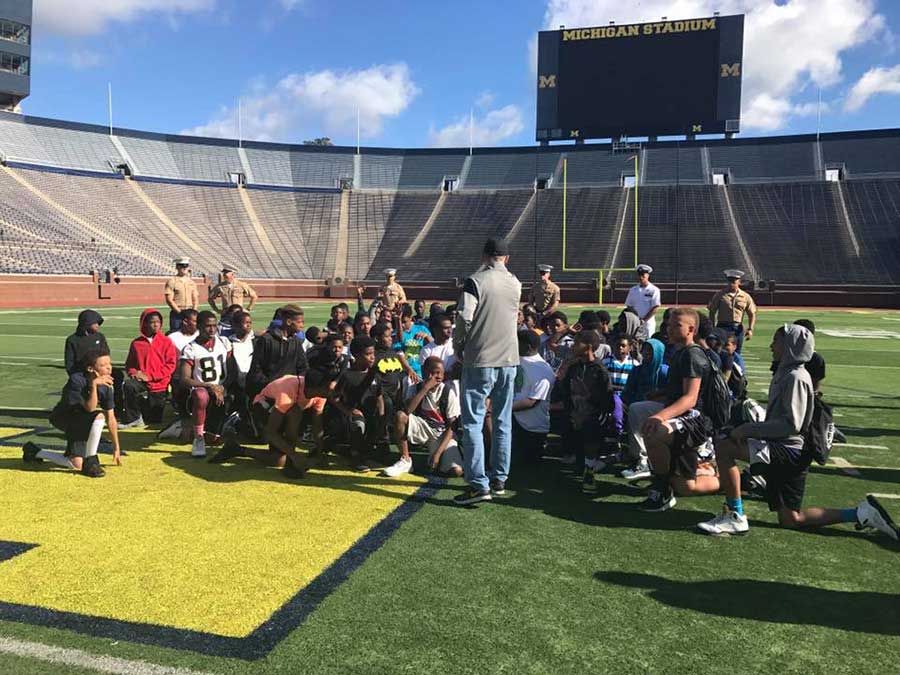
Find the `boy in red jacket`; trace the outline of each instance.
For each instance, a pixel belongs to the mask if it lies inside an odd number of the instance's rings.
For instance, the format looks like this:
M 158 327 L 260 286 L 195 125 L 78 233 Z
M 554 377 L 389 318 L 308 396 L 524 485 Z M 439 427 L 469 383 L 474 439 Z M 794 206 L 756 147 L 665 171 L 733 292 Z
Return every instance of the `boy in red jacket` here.
M 126 376 L 122 386 L 123 392 L 123 423 L 120 428 L 144 427 L 146 422 L 152 423 L 161 421 L 165 403 L 165 397 L 173 374 L 177 364 L 177 351 L 170 338 L 162 333 L 162 315 L 157 309 L 149 308 L 142 312 L 140 320 L 140 335 L 132 341 L 126 361 Z

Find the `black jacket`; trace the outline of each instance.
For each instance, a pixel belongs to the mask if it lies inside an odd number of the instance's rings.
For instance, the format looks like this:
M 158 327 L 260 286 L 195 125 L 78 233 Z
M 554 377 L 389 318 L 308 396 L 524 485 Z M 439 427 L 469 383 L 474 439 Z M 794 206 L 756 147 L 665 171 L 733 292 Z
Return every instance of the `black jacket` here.
M 65 344 L 64 357 L 65 367 L 68 374 L 80 371 L 83 366 L 81 361 L 86 353 L 93 349 L 98 349 L 109 355 L 109 349 L 107 341 L 104 335 L 100 332 L 92 334 L 87 332 L 89 326 L 95 323 L 102 325 L 104 319 L 97 311 L 88 309 L 81 312 L 78 316 L 78 323 L 75 333 L 67 337 Z
M 246 390 L 251 397 L 258 393 L 269 383 L 285 375 L 305 375 L 308 368 L 306 354 L 303 347 L 303 341 L 294 336 L 285 337 L 281 328 L 273 328 L 255 339 L 253 357 L 246 380 Z

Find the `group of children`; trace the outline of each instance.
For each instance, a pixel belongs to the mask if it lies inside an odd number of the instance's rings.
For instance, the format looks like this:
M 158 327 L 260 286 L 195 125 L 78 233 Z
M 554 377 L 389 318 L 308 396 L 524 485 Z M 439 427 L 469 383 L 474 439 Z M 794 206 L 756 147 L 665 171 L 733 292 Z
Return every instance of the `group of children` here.
M 244 456 L 282 469 L 288 477 L 302 477 L 315 460 L 331 451 L 343 453 L 358 472 L 379 468 L 391 478 L 412 471 L 411 446 L 425 446 L 431 471 L 462 477 L 465 451 L 457 444 L 456 429 L 461 413 L 459 382 L 462 368 L 452 348 L 455 307 L 419 302 L 391 307 L 377 301 L 367 307 L 360 294 L 352 321 L 347 303 L 336 304 L 325 327 L 305 329 L 303 308 L 291 303 L 278 309 L 264 332 L 255 335 L 251 315 L 239 307 L 227 308 L 221 319 L 211 312 L 184 312 L 176 331 L 163 335 L 161 314 L 153 308 L 141 312 L 140 332 L 131 345 L 123 370 L 113 369 L 98 312 L 82 311 L 76 332 L 66 341 L 65 358 L 70 377 L 50 420 L 67 435 L 65 454 L 26 445 L 25 461 L 47 461 L 92 476 L 103 475 L 97 457 L 104 425 L 109 429 L 115 463 L 121 462 L 118 429 L 161 421 L 167 404 L 177 411 L 176 435 L 191 441 L 193 457 L 206 457 L 208 443 L 222 446 L 208 461 L 223 464 Z M 740 496 L 752 483 L 785 525 L 798 526 L 851 520 L 897 538 L 897 527 L 872 495 L 854 510 L 802 509 L 800 504 L 810 460 L 803 443 L 824 371 L 824 359 L 814 351 L 814 326 L 806 320 L 781 327 L 773 339 L 774 375 L 766 413 L 747 396 L 747 374 L 734 336 L 713 329 L 707 317 L 688 307 L 667 309 L 659 332 L 647 337 L 643 322 L 627 308 L 614 323 L 606 311 L 585 310 L 573 325 L 561 310 L 542 317 L 526 304 L 519 313 L 518 347 L 520 356 L 513 405 L 513 461 L 535 463 L 548 453 L 548 436 L 557 444 L 561 463 L 578 467 L 583 492 L 597 493 L 596 473 L 623 463 L 622 477 L 630 481 L 651 480 L 648 495 L 640 507 L 658 513 L 674 507 L 677 497 L 726 491 L 724 515 L 699 526 L 704 532 L 739 534 L 748 531 Z M 742 480 L 736 459 L 751 461 L 752 480 Z M 239 435 L 267 444 L 264 450 L 239 444 Z M 314 446 L 310 453 L 297 452 L 305 433 Z M 395 444 L 400 456 L 391 456 L 390 443 Z

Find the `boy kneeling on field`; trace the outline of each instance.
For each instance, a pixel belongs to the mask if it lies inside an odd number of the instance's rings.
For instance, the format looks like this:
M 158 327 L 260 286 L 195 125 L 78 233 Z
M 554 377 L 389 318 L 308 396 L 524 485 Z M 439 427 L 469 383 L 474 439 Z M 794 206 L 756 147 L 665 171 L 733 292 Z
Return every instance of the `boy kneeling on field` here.
M 23 459 L 27 462 L 40 462 L 45 460 L 67 469 L 78 471 L 89 477 L 103 477 L 105 473 L 100 464 L 97 454 L 104 424 L 108 425 L 113 445 L 113 459 L 116 465 L 121 465 L 118 428 L 114 410 L 112 367 L 110 356 L 103 351 L 94 349 L 87 352 L 82 357 L 81 370 L 70 375 L 62 394 L 62 398 L 50 415 L 50 422 L 66 434 L 67 448 L 65 453 L 43 450 L 33 443 L 26 443 L 23 449 Z
M 463 458 L 454 436 L 453 428 L 460 415 L 460 404 L 454 388 L 444 380 L 445 374 L 443 362 L 439 357 L 434 356 L 426 359 L 422 365 L 423 382 L 408 387 L 405 410 L 398 411 L 395 417 L 395 439 L 402 456 L 396 463 L 384 470 L 384 475 L 394 477 L 411 471 L 412 463 L 409 451 L 409 444 L 427 446 L 429 454 L 429 467 L 434 471 L 459 477 L 463 475 Z

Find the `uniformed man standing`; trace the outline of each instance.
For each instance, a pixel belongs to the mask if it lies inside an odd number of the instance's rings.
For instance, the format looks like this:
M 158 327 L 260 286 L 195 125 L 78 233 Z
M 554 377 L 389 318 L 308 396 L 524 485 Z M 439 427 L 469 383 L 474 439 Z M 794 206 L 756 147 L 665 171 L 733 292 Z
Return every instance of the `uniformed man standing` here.
M 230 306 L 235 304 L 239 305 L 248 311 L 251 311 L 258 297 L 254 289 L 244 282 L 235 278 L 236 270 L 228 265 L 224 265 L 222 269 L 223 280 L 209 291 L 208 302 L 216 312 L 221 314 Z M 220 309 L 217 305 L 216 300 L 221 298 L 222 305 Z
M 644 264 L 639 264 L 636 269 L 639 283 L 630 289 L 626 298 L 625 306 L 633 309 L 637 314 L 646 327 L 647 335 L 651 337 L 655 332 L 655 315 L 661 303 L 660 289 L 648 281 L 653 270 L 651 266 Z
M 384 272 L 386 279 L 386 284 L 378 291 L 378 297 L 384 304 L 386 308 L 392 310 L 397 306 L 407 302 L 405 292 L 402 286 L 396 282 L 396 268 L 386 268 Z
M 555 312 L 559 305 L 560 301 L 560 288 L 549 278 L 553 267 L 544 263 L 537 266 L 540 276 L 539 281 L 532 285 L 529 297 L 529 304 L 533 305 L 541 317 Z
M 190 268 L 190 258 L 182 257 L 174 260 L 176 275 L 166 281 L 164 293 L 165 301 L 170 308 L 169 323 L 171 333 L 180 330 L 181 324 L 181 312 L 186 309 L 199 309 L 198 289 L 191 277 Z
M 723 271 L 728 283 L 727 287 L 714 295 L 708 306 L 711 321 L 719 328 L 723 329 L 735 335 L 737 342 L 737 352 L 741 351 L 744 339 L 751 339 L 756 320 L 757 308 L 751 295 L 740 288 L 741 280 L 745 273 L 740 270 L 730 269 Z M 745 313 L 748 318 L 749 324 L 745 332 L 743 324 L 743 320 Z

